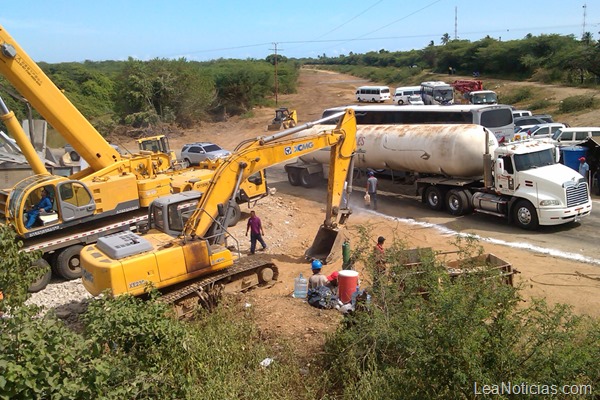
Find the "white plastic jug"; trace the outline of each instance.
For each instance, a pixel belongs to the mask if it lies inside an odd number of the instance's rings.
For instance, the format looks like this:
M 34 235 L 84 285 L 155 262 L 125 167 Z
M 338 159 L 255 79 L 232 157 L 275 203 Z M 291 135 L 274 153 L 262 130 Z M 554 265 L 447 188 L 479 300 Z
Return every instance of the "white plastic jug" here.
M 296 298 L 305 298 L 307 297 L 308 287 L 308 281 L 307 279 L 303 277 L 302 273 L 300 273 L 299 277 L 295 278 L 294 291 L 293 297 Z

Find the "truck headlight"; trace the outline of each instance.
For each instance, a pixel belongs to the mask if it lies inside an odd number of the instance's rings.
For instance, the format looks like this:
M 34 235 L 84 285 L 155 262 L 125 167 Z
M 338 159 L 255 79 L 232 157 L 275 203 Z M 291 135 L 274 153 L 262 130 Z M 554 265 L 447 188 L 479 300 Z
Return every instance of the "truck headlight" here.
M 541 201 L 540 202 L 540 206 L 556 206 L 560 205 L 560 202 L 557 200 L 543 200 Z

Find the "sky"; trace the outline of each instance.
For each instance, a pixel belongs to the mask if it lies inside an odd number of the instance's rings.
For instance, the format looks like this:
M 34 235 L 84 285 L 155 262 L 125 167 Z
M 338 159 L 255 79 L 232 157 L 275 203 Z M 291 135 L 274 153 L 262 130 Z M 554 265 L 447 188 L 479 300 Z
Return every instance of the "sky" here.
M 600 1 L 536 0 L 473 1 L 461 0 L 321 0 L 283 1 L 249 0 L 99 0 L 41 0 L 13 1 L 5 2 L 0 17 L 0 24 L 35 61 L 49 63 L 136 59 L 140 60 L 184 58 L 188 60 L 204 61 L 222 58 L 247 59 L 263 59 L 274 52 L 290 58 L 346 55 L 384 49 L 390 51 L 405 51 L 425 48 L 432 40 L 437 46 L 446 32 L 452 38 L 476 41 L 488 35 L 503 41 L 521 39 L 527 35 L 554 34 L 581 36 L 584 30 L 591 33 L 596 40 L 600 39 Z

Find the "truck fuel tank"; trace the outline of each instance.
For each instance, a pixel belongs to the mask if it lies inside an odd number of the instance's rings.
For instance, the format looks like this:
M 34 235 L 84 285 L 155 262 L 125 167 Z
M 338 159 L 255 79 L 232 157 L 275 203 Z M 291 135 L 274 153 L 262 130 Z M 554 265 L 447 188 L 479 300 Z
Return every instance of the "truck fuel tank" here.
M 479 125 L 467 124 L 430 124 L 426 125 L 357 125 L 357 147 L 355 159 L 355 168 L 390 169 L 427 174 L 439 174 L 447 176 L 472 178 L 483 176 L 483 155 L 486 151 L 486 128 Z M 305 162 L 314 162 L 325 164 L 329 162 L 329 150 L 314 152 L 300 159 Z M 494 135 L 488 131 L 488 152 L 493 154 L 494 149 L 498 147 L 498 143 Z M 318 125 L 312 129 L 319 129 Z

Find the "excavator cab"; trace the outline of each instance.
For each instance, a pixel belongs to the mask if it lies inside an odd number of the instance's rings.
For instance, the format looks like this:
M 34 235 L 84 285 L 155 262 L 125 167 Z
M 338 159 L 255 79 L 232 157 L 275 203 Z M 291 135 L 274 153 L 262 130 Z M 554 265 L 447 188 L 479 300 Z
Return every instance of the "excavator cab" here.
M 296 110 L 291 110 L 285 107 L 281 107 L 275 111 L 275 117 L 268 126 L 267 129 L 269 131 L 277 131 L 281 129 L 286 129 L 291 128 L 296 126 L 298 121 L 297 116 Z
M 189 165 L 182 161 L 178 161 L 177 158 L 176 153 L 170 149 L 168 138 L 164 135 L 158 135 L 156 136 L 148 137 L 144 137 L 137 140 L 138 144 L 138 147 L 141 152 L 150 152 L 154 154 L 161 153 L 169 156 L 170 164 L 173 169 L 178 170 L 187 168 Z

